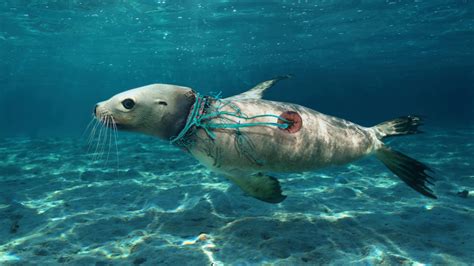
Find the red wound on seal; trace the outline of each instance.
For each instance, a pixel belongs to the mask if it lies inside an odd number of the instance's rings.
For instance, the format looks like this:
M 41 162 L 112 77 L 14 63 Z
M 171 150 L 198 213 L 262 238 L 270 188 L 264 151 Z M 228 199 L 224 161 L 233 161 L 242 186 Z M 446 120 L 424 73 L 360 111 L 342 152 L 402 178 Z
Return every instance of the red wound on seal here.
M 288 121 L 290 122 L 287 122 L 280 119 L 279 118 L 277 122 L 280 124 L 288 124 L 288 128 L 282 128 L 280 129 L 286 131 L 289 133 L 295 133 L 299 131 L 301 129 L 302 125 L 302 119 L 300 115 L 296 112 L 292 111 L 286 111 L 279 115 L 282 118 Z

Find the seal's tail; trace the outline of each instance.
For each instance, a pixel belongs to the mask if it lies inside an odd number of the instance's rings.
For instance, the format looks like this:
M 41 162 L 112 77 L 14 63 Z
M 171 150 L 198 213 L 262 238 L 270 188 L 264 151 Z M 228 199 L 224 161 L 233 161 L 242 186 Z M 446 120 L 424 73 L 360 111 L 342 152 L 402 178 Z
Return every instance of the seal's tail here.
M 425 196 L 436 199 L 437 198 L 427 184 L 433 185 L 433 177 L 428 173 L 433 171 L 426 165 L 397 151 L 391 149 L 382 144 L 375 154 L 378 159 L 383 162 L 385 166 L 391 170 L 395 174 L 408 185 Z M 385 122 L 384 122 L 373 127 L 379 139 L 382 140 L 387 137 L 422 133 L 418 128 L 422 123 L 421 118 L 417 116 L 408 116 L 406 117 L 402 117 Z

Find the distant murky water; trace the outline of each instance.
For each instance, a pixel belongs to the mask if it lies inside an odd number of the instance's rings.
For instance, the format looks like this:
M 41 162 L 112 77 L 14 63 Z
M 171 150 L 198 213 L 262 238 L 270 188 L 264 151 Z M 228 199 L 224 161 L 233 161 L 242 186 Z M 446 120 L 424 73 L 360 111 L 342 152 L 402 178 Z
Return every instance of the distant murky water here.
M 293 74 L 294 78 L 268 93 L 270 99 L 293 102 L 364 124 L 372 125 L 391 118 L 414 113 L 429 116 L 431 123 L 461 127 L 473 124 L 474 44 L 474 2 L 467 0 L 438 1 L 434 0 L 362 0 L 203 1 L 189 0 L 167 1 L 88 1 L 79 0 L 53 1 L 38 0 L 30 1 L 9 0 L 0 3 L 0 85 L 0 121 L 10 125 L 0 131 L 2 136 L 23 135 L 76 135 L 81 132 L 95 103 L 123 90 L 152 83 L 169 83 L 187 86 L 205 94 L 220 91 L 226 96 L 244 91 L 261 81 L 283 74 Z

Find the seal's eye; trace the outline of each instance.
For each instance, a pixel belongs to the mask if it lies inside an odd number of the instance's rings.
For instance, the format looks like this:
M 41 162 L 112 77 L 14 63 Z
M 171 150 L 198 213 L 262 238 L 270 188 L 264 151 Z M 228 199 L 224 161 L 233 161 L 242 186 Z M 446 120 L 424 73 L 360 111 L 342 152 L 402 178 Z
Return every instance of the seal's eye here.
M 130 98 L 124 100 L 123 99 L 122 104 L 124 108 L 129 110 L 133 108 L 135 106 L 135 102 L 131 99 L 128 99 Z

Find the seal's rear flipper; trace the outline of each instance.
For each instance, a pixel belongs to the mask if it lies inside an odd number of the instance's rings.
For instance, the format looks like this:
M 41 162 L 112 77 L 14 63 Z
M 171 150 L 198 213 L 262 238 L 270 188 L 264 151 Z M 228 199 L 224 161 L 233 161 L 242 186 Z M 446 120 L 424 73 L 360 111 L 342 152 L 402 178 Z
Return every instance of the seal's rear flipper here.
M 437 198 L 433 193 L 433 191 L 426 185 L 429 184 L 433 185 L 433 177 L 426 172 L 433 172 L 428 166 L 397 151 L 395 151 L 387 147 L 383 146 L 378 150 L 376 152 L 376 157 L 384 163 L 387 168 L 388 168 L 408 185 L 425 196 L 436 199 Z
M 423 133 L 417 128 L 423 124 L 421 117 L 417 116 L 407 116 L 405 117 L 401 117 L 391 120 L 384 122 L 373 127 L 376 133 L 378 138 L 382 140 L 387 137 L 414 134 Z
M 276 178 L 258 173 L 260 174 L 255 175 L 229 176 L 225 176 L 232 181 L 237 185 L 244 191 L 254 198 L 270 203 L 279 203 L 283 201 L 286 197 L 282 192 L 279 182 Z

